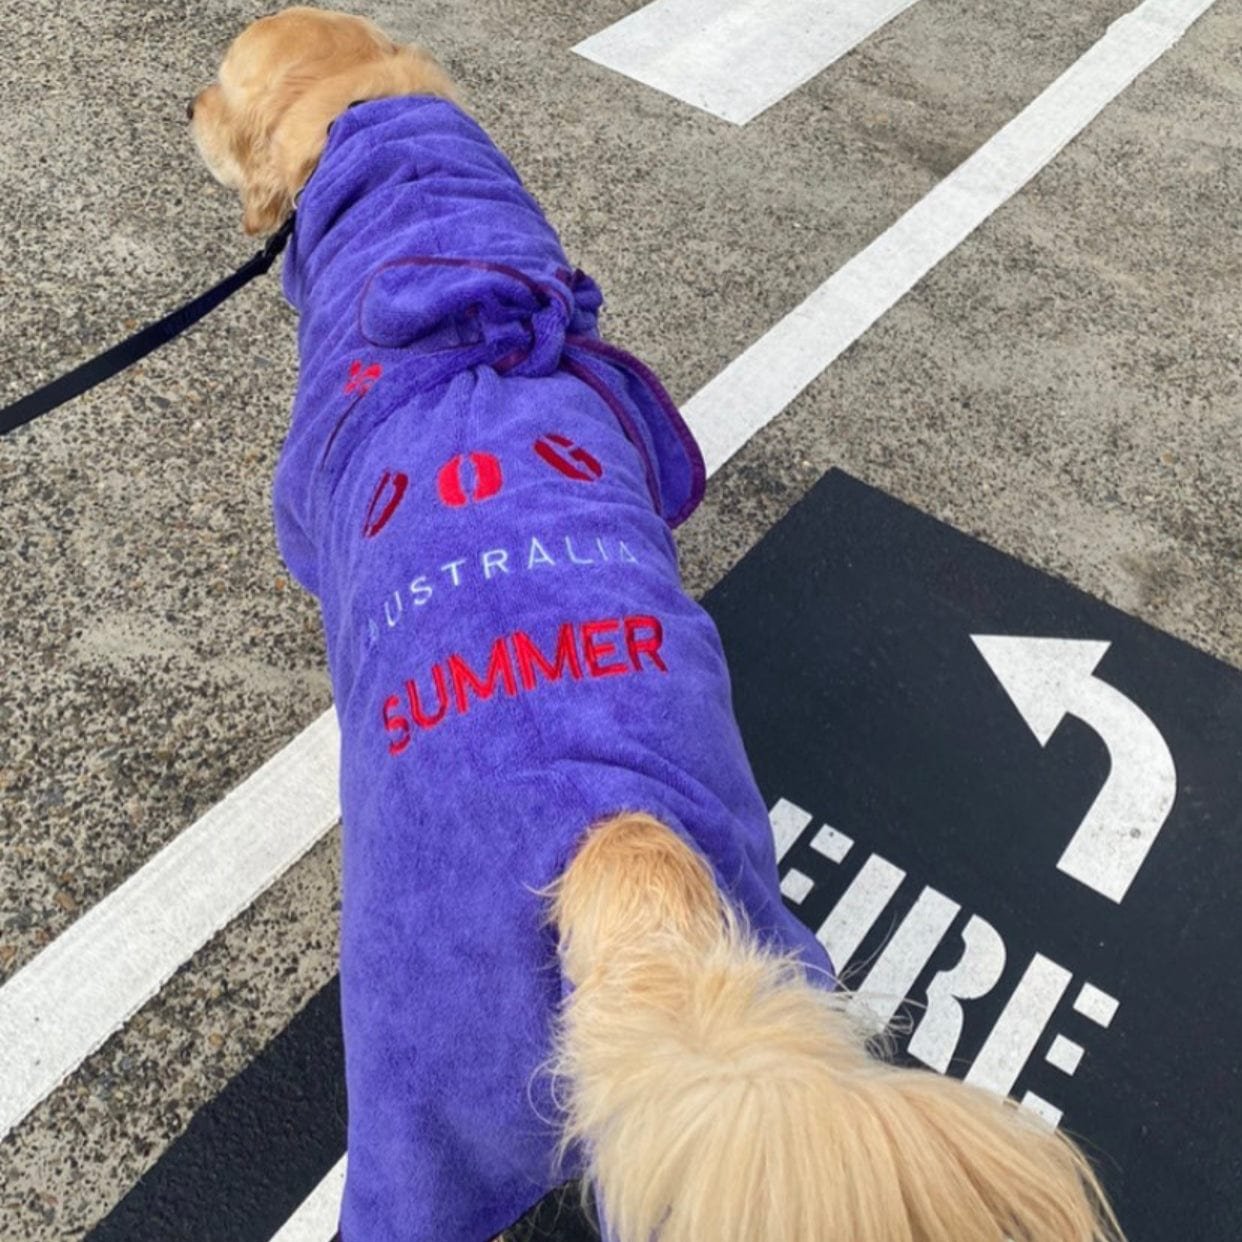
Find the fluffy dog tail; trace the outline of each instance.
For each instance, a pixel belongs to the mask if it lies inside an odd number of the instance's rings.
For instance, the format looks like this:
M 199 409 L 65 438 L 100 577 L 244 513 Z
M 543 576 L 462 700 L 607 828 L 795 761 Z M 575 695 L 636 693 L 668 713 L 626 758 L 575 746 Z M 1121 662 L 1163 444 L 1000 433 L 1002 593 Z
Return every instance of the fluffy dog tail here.
M 564 1145 L 581 1144 L 603 1213 L 616 1242 L 1048 1242 L 1113 1242 L 1122 1236 L 1089 1164 L 1067 1139 L 990 1094 L 928 1072 L 895 1068 L 867 1054 L 864 1038 L 844 1011 L 841 996 L 808 985 L 801 965 L 765 952 L 726 906 L 702 860 L 663 825 L 645 816 L 623 816 L 594 829 L 552 894 L 564 968 L 573 988 L 564 1012 L 555 1065 L 568 1114 Z

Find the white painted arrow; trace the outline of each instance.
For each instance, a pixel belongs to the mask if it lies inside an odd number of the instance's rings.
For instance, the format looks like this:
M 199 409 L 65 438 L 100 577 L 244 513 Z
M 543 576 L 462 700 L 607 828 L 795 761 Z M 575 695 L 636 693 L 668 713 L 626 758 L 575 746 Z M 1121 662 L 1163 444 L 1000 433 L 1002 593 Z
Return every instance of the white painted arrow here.
M 1159 730 L 1136 704 L 1094 674 L 1095 668 L 1110 646 L 1109 642 L 1043 638 L 975 635 L 971 638 L 1041 745 L 1045 746 L 1066 714 L 1074 715 L 1092 727 L 1106 743 L 1112 765 L 1107 779 L 1057 864 L 1059 869 L 1117 903 L 1123 899 L 1171 811 L 1176 796 L 1177 778 L 1173 758 Z

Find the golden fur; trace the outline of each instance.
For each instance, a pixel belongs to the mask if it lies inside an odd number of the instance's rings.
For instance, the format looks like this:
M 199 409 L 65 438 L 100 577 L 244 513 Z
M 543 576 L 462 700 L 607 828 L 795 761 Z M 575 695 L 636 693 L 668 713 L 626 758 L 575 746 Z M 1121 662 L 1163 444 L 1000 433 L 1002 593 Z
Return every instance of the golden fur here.
M 620 1242 L 984 1242 L 1112 1242 L 1121 1235 L 1089 1165 L 1072 1143 L 1006 1102 L 933 1073 L 894 1068 L 868 1052 L 865 1035 L 851 1021 L 846 996 L 812 987 L 796 963 L 764 951 L 721 897 L 705 864 L 667 828 L 646 816 L 625 815 L 593 829 L 549 898 L 564 970 L 573 987 L 561 1024 L 553 1065 L 566 1105 L 565 1147 L 580 1142 L 609 1220 Z M 214 176 L 240 193 L 246 232 L 271 232 L 283 222 L 320 156 L 331 121 L 353 101 L 409 93 L 453 94 L 451 82 L 427 52 L 394 43 L 365 18 L 296 7 L 254 23 L 229 47 L 216 82 L 197 94 L 190 108 L 193 137 Z
M 312 172 L 325 145 L 329 123 L 354 101 L 416 93 L 455 97 L 450 80 L 433 58 L 419 47 L 397 45 L 365 18 L 296 6 L 252 23 L 229 47 L 215 81 L 197 94 L 190 106 L 191 132 L 201 155 L 215 178 L 242 196 L 244 230 L 252 235 L 275 231 L 292 210 L 295 197 Z
M 706 865 L 664 825 L 635 814 L 596 827 L 559 882 L 552 905 L 564 971 L 572 984 L 554 1062 L 568 1114 L 564 1142 L 580 1141 L 590 1154 L 590 1172 L 612 1229 L 623 1242 L 997 1242 L 1110 1242 L 1121 1233 L 1089 1164 L 1070 1141 L 1006 1101 L 931 1072 L 895 1068 L 867 1052 L 865 1035 L 849 1016 L 847 996 L 812 987 L 799 963 L 764 951 L 718 893 Z

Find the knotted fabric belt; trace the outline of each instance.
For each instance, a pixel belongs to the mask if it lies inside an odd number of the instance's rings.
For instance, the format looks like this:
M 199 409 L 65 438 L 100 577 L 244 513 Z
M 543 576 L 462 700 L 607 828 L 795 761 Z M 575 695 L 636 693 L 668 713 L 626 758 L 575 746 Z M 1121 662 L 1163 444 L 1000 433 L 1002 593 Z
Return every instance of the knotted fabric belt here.
M 599 340 L 594 324 L 604 299 L 596 283 L 581 271 L 558 270 L 554 280 L 537 280 L 514 267 L 477 259 L 419 255 L 397 259 L 381 267 L 368 278 L 358 303 L 358 328 L 363 338 L 376 347 L 409 351 L 410 358 L 402 363 L 403 385 L 415 393 L 435 387 L 472 368 L 489 367 L 502 376 L 540 377 L 564 371 L 590 387 L 611 411 L 642 459 L 653 504 L 673 526 L 686 518 L 701 498 L 705 476 L 701 455 L 670 396 L 654 373 L 633 355 Z M 661 450 L 672 447 L 684 455 L 690 478 L 672 489 L 661 471 Z M 437 278 L 419 281 L 409 269 L 435 269 Z M 616 372 L 629 399 L 617 391 Z

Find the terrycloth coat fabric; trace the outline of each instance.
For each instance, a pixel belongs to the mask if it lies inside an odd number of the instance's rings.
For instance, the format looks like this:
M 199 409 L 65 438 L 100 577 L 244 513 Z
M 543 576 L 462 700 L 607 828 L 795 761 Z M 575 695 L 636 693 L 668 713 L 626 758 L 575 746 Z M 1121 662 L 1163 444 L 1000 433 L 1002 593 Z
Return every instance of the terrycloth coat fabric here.
M 341 971 L 349 1115 L 349 1168 L 341 1224 L 343 1242 L 473 1242 L 493 1237 L 571 1172 L 554 1168 L 555 1108 L 540 1072 L 563 988 L 539 892 L 560 874 L 590 824 L 621 809 L 649 811 L 693 842 L 759 931 L 827 973 L 824 951 L 781 904 L 769 824 L 734 723 L 726 664 L 710 618 L 682 592 L 670 528 L 697 505 L 705 479 L 700 455 L 662 387 L 642 365 L 598 340 L 599 290 L 568 265 L 557 237 L 507 161 L 473 121 L 446 101 L 416 96 L 358 104 L 335 121 L 321 162 L 302 195 L 284 270 L 285 295 L 300 312 L 301 379 L 274 490 L 278 540 L 291 573 L 320 599 L 342 742 L 341 789 L 344 835 Z

